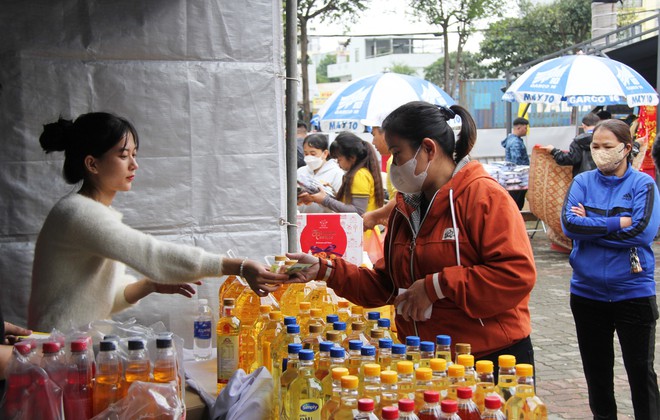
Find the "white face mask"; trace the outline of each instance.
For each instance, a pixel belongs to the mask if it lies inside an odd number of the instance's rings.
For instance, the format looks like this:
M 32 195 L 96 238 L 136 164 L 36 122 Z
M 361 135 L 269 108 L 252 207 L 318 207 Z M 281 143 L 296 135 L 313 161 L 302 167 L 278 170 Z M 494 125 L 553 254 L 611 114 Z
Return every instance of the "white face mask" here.
M 421 144 L 414 157 L 402 165 L 391 165 L 389 175 L 393 186 L 400 192 L 408 194 L 414 194 L 422 191 L 422 186 L 427 176 L 427 171 L 430 164 L 430 160 L 425 170 L 421 173 L 416 175 L 415 170 L 417 165 L 417 161 L 416 157 L 421 149 Z
M 622 148 L 620 150 L 616 150 L 616 148 L 606 149 L 599 149 L 591 151 L 594 162 L 597 166 L 599 170 L 604 173 L 611 173 L 615 171 L 618 167 L 621 162 L 625 159 L 625 156 L 620 156 L 625 149 L 625 144 L 622 144 Z
M 304 160 L 306 164 L 310 169 L 314 171 L 317 170 L 323 165 L 324 161 L 325 160 L 320 157 L 310 155 L 304 157 Z

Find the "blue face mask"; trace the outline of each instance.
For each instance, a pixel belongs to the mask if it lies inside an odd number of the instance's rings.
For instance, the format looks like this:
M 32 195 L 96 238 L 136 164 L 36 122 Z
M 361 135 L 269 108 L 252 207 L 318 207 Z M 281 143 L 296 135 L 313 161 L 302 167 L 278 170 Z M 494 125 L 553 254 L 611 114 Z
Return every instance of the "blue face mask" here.
M 414 174 L 418 163 L 416 157 L 421 149 L 421 144 L 413 158 L 401 165 L 391 165 L 389 175 L 393 186 L 399 191 L 406 194 L 411 194 L 420 193 L 424 182 L 427 176 L 427 171 L 430 164 L 430 160 L 424 171 L 419 174 Z

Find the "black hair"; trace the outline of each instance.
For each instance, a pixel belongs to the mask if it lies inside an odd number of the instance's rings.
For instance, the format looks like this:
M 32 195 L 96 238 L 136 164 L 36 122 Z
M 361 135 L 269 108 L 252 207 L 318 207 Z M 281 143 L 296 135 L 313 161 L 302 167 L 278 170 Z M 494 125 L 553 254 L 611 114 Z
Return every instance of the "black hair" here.
M 330 155 L 335 158 L 340 155 L 346 158 L 356 157 L 355 162 L 349 171 L 345 174 L 344 179 L 336 197 L 338 199 L 345 202 L 352 202 L 352 197 L 351 189 L 353 179 L 356 172 L 363 167 L 369 170 L 374 180 L 376 205 L 381 208 L 384 203 L 384 194 L 382 186 L 381 169 L 373 146 L 354 134 L 349 132 L 340 132 L 330 146 Z
M 595 137 L 596 132 L 602 129 L 609 131 L 614 134 L 618 141 L 626 145 L 630 144 L 634 150 L 634 147 L 632 137 L 629 126 L 624 122 L 620 120 L 616 119 L 605 119 L 607 120 L 602 120 L 596 125 L 594 129 L 593 134 Z M 632 163 L 634 157 L 632 151 L 627 155 L 627 162 Z
M 582 124 L 583 124 L 588 127 L 595 126 L 600 120 L 600 119 L 597 114 L 591 113 L 587 113 L 582 119 Z
M 309 146 L 323 151 L 328 150 L 328 137 L 326 134 L 314 133 L 316 134 L 311 134 L 305 137 L 304 142 L 303 140 L 303 145 L 309 145 Z
M 525 118 L 521 117 L 519 117 L 513 120 L 513 124 L 514 126 L 519 125 L 529 125 L 529 121 Z
M 139 140 L 137 132 L 133 125 L 126 119 L 107 112 L 94 112 L 81 115 L 74 121 L 64 119 L 60 117 L 57 122 L 45 124 L 39 139 L 42 149 L 47 153 L 58 151 L 64 151 L 65 157 L 63 168 L 63 175 L 67 183 L 75 184 L 85 179 L 86 173 L 84 159 L 90 155 L 98 159 L 130 133 L 134 138 L 136 149 L 139 148 Z
M 601 111 L 597 112 L 597 116 L 602 120 L 612 119 L 612 115 L 609 111 L 605 110 L 599 110 Z
M 297 124 L 297 128 L 299 128 L 304 127 L 306 131 L 308 128 L 307 124 L 303 121 L 298 121 Z
M 414 101 L 401 106 L 388 115 L 382 126 L 387 136 L 396 135 L 407 141 L 413 149 L 418 149 L 424 138 L 431 138 L 438 144 L 445 154 L 457 163 L 470 153 L 476 141 L 476 124 L 467 110 L 459 105 L 453 105 L 448 108 L 435 105 L 421 101 Z M 446 122 L 456 116 L 460 116 L 462 124 L 457 141 L 452 129 Z

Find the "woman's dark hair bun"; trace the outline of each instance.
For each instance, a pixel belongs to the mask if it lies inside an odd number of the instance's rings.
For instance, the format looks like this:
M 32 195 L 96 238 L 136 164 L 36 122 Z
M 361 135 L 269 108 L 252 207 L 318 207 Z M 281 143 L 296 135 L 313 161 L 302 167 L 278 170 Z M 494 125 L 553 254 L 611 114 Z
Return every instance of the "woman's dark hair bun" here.
M 71 130 L 73 126 L 73 121 L 64 119 L 60 117 L 57 122 L 46 124 L 44 125 L 44 129 L 39 139 L 40 144 L 43 150 L 47 153 L 58 151 L 64 151 L 71 135 Z

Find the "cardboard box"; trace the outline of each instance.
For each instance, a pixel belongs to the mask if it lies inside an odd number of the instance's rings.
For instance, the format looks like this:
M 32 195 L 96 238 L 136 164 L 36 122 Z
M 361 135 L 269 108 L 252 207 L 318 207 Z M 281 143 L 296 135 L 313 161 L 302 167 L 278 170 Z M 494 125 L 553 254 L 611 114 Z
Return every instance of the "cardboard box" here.
M 305 213 L 297 215 L 297 221 L 300 251 L 326 258 L 341 258 L 358 265 L 362 263 L 363 253 L 363 225 L 361 216 L 356 213 Z

